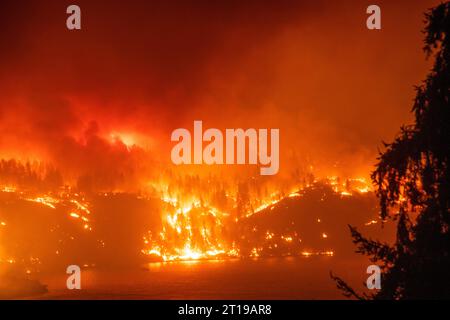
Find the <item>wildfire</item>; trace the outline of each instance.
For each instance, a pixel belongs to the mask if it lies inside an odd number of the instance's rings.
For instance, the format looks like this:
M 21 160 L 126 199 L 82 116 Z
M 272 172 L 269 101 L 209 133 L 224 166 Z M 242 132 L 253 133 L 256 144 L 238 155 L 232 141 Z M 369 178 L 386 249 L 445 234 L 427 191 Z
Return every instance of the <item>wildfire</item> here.
M 10 186 L 1 188 L 1 191 L 9 193 L 14 193 L 20 199 L 42 205 L 54 210 L 58 208 L 63 210 L 67 210 L 67 215 L 72 218 L 81 220 L 83 229 L 91 231 L 93 228 L 89 225 L 90 219 L 86 216 L 90 215 L 89 204 L 79 194 L 75 193 L 73 194 L 66 191 L 62 191 L 58 193 L 50 193 L 32 197 L 28 195 L 26 190 L 19 191 L 16 187 L 8 187 Z M 0 226 L 6 227 L 6 222 L 0 222 Z
M 308 190 L 314 190 L 319 183 L 329 186 L 338 197 L 349 197 L 370 192 L 371 188 L 363 177 L 343 180 L 333 176 L 303 185 L 297 185 L 283 191 L 274 190 L 264 193 L 253 194 L 237 187 L 229 187 L 223 192 L 221 201 L 216 201 L 212 191 L 207 185 L 203 189 L 177 188 L 168 183 L 152 184 L 154 191 L 152 197 L 156 194 L 162 204 L 161 227 L 148 232 L 142 236 L 143 245 L 141 252 L 146 256 L 162 261 L 242 258 L 245 257 L 258 258 L 273 254 L 296 255 L 307 257 L 318 255 L 334 256 L 334 250 L 319 251 L 301 250 L 302 240 L 295 230 L 276 231 L 269 228 L 262 231 L 260 243 L 254 242 L 244 245 L 250 236 L 254 237 L 261 232 L 256 225 L 247 230 L 254 235 L 238 232 L 232 232 L 258 215 L 269 212 L 292 201 L 301 201 Z M 81 230 L 92 231 L 91 221 L 93 216 L 90 202 L 81 194 L 65 189 L 59 192 L 52 192 L 37 194 L 11 186 L 2 186 L 0 192 L 13 193 L 20 199 L 38 204 L 64 214 L 69 219 L 79 224 Z M 328 233 L 320 232 L 319 237 L 324 240 L 330 237 Z M 0 221 L 0 227 L 7 228 L 7 221 Z M 322 218 L 316 218 L 313 222 L 322 223 Z M 376 224 L 377 220 L 372 220 L 365 225 Z M 145 199 L 146 195 L 138 195 L 139 199 Z M 108 197 L 108 192 L 100 194 Z M 243 199 L 247 200 L 243 206 Z M 55 251 L 60 255 L 60 250 Z M 105 243 L 101 242 L 104 248 Z
M 59 203 L 59 200 L 49 196 L 47 196 L 43 197 L 31 198 L 26 199 L 27 201 L 39 203 L 49 207 L 53 209 L 56 209 L 55 204 Z
M 235 205 L 227 212 L 218 209 L 204 197 L 189 196 L 185 197 L 184 201 L 167 193 L 169 187 L 165 186 L 159 188 L 162 192 L 161 200 L 167 204 L 168 208 L 163 215 L 163 225 L 162 230 L 154 235 L 150 232 L 144 238 L 144 246 L 143 253 L 165 261 L 188 260 L 211 259 L 237 257 L 242 257 L 242 250 L 237 248 L 234 241 L 231 245 L 229 240 L 220 236 L 223 230 L 227 226 L 237 225 L 241 222 L 267 210 L 272 210 L 286 199 L 301 198 L 306 189 L 315 187 L 314 185 L 296 186 L 286 194 L 275 192 L 269 193 L 267 197 L 256 199 L 255 206 L 250 205 L 242 216 L 235 216 L 231 213 L 237 211 L 237 197 L 230 197 L 228 191 L 227 196 Z M 350 197 L 356 193 L 363 194 L 371 191 L 370 187 L 364 178 L 347 179 L 344 183 L 337 177 L 329 177 L 325 180 L 325 184 L 330 186 L 335 193 L 341 196 Z M 302 242 L 298 235 L 276 235 L 272 230 L 267 230 L 264 235 L 264 239 L 269 242 L 267 249 L 279 249 L 282 243 L 288 245 Z M 265 250 L 263 246 L 252 248 L 247 256 L 255 258 L 261 257 Z M 303 251 L 298 254 L 302 256 L 321 255 L 333 256 L 333 250 L 315 252 Z M 330 236 L 322 231 L 319 236 L 324 240 Z M 258 232 L 257 228 L 253 227 L 252 232 Z M 322 219 L 318 218 L 316 222 L 320 223 Z
M 317 256 L 332 256 L 334 255 L 334 251 L 330 251 L 332 250 L 328 251 L 312 252 L 305 251 L 301 252 L 301 255 L 306 257 Z
M 3 186 L 1 190 L 3 192 L 9 193 L 13 193 L 16 192 L 16 188 L 11 186 Z
M 328 176 L 327 179 L 328 184 L 331 185 L 335 193 L 337 193 L 344 197 L 352 196 L 354 192 L 355 193 L 363 194 L 372 191 L 371 185 L 367 181 L 365 178 L 349 178 L 344 181 L 342 181 L 339 177 L 335 176 Z
M 141 251 L 147 255 L 158 257 L 164 261 L 210 259 L 222 256 L 231 256 L 236 254 L 231 247 L 227 250 L 223 241 L 216 235 L 223 224 L 223 219 L 229 216 L 227 213 L 222 212 L 217 209 L 203 206 L 198 199 L 192 198 L 189 206 L 178 199 L 165 195 L 160 198 L 166 205 L 166 212 L 163 218 L 163 226 L 161 231 L 155 236 L 150 232 L 144 237 L 144 244 L 146 248 Z

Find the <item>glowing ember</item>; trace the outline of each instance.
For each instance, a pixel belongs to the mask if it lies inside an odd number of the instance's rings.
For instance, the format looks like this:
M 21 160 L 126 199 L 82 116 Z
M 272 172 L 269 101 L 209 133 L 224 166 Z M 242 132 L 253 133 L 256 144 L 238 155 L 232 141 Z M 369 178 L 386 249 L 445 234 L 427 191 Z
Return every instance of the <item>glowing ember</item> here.
M 80 216 L 76 213 L 72 212 L 71 214 L 70 212 L 70 216 L 76 218 L 80 218 Z
M 366 223 L 365 222 L 365 226 L 369 226 L 375 224 L 377 224 L 379 222 L 375 220 L 372 220 L 370 221 Z

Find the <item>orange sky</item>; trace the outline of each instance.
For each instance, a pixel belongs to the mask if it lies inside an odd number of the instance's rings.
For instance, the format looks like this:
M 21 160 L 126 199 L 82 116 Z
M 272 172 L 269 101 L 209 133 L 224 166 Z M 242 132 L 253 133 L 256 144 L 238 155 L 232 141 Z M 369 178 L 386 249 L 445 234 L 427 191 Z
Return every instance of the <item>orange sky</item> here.
M 222 1 L 104 1 L 75 1 L 82 9 L 82 31 L 68 31 L 65 26 L 65 8 L 74 1 L 6 1 L 0 3 L 0 150 L 3 157 L 18 156 L 22 157 L 43 156 L 61 166 L 75 167 L 86 161 L 86 166 L 104 165 L 114 157 L 116 166 L 129 156 L 127 148 L 111 144 L 111 135 L 123 134 L 151 152 L 152 156 L 165 161 L 170 161 L 170 131 L 180 127 L 192 128 L 193 120 L 203 120 L 205 127 L 232 128 L 281 128 L 281 173 L 298 161 L 312 163 L 325 170 L 332 170 L 338 161 L 337 169 L 346 173 L 363 173 L 373 164 L 382 140 L 390 141 L 402 123 L 409 121 L 415 85 L 424 79 L 429 66 L 422 51 L 423 12 L 440 1 L 376 1 L 382 10 L 382 31 L 368 31 L 365 26 L 367 1 Z

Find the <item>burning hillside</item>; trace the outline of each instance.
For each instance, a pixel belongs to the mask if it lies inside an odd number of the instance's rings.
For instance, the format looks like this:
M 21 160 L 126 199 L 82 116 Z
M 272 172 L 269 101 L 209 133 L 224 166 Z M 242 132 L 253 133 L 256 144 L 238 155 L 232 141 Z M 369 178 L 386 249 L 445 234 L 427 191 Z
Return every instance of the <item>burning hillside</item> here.
M 39 174 L 29 165 L 16 164 L 16 171 L 21 172 L 20 178 L 14 179 L 11 174 L 4 174 L 3 185 L 0 195 L 0 225 L 1 263 L 18 267 L 29 273 L 74 263 L 88 267 L 122 265 L 137 265 L 151 261 L 163 261 L 241 258 L 279 256 L 299 256 L 344 254 L 349 243 L 344 240 L 346 231 L 345 224 L 349 222 L 369 225 L 377 223 L 377 211 L 373 195 L 365 179 L 340 179 L 335 176 L 316 180 L 311 174 L 295 187 L 280 186 L 278 191 L 273 183 L 265 183 L 252 179 L 235 183 L 211 176 L 206 179 L 195 176 L 178 176 L 173 173 L 164 173 L 158 181 L 147 183 L 148 189 L 139 193 L 109 192 L 86 192 L 77 187 L 56 187 L 47 181 L 52 177 L 59 177 L 56 169 L 45 170 L 45 174 Z M 335 224 L 337 218 L 342 224 Z

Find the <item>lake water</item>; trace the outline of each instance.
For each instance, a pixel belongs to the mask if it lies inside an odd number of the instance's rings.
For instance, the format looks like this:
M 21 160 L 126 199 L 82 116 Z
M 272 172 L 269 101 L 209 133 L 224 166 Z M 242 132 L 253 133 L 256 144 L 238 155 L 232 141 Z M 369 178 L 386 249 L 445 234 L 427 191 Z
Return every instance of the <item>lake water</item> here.
M 356 257 L 352 260 L 345 260 L 324 256 L 314 256 L 310 257 L 299 257 L 214 261 L 177 262 L 163 263 L 151 263 L 141 268 L 109 271 L 97 269 L 82 270 L 82 290 L 67 290 L 66 285 L 67 274 L 41 276 L 41 281 L 48 285 L 49 293 L 38 297 L 42 299 L 343 299 L 342 295 L 329 275 L 330 271 L 342 277 L 352 285 L 360 289 L 367 276 L 365 272 L 368 265 L 366 260 Z

